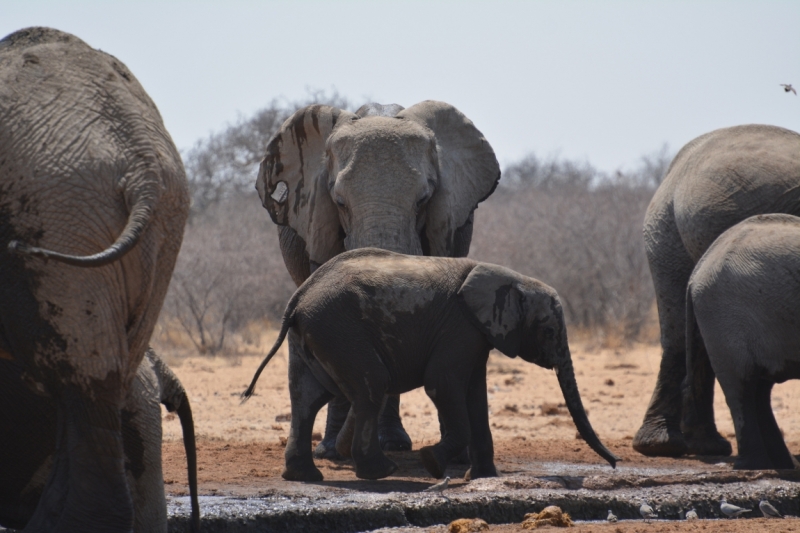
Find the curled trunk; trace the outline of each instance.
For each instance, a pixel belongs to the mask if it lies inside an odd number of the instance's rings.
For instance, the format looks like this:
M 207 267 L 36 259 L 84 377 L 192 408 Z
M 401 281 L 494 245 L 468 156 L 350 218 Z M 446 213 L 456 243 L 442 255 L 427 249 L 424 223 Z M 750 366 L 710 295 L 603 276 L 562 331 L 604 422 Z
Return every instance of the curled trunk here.
M 568 354 L 564 359 L 564 363 L 556 367 L 557 376 L 566 404 L 580 435 L 593 450 L 606 460 L 614 467 L 619 459 L 604 446 L 594 431 L 589 421 L 581 400 L 575 377 L 570 355 Z

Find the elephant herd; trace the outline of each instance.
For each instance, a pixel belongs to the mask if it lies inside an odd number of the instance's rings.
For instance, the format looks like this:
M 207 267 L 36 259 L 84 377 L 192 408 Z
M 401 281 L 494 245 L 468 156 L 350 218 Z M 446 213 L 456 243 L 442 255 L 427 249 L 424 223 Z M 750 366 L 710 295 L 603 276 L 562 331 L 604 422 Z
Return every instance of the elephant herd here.
M 189 190 L 181 159 L 155 106 L 133 75 L 119 60 L 64 32 L 39 27 L 23 29 L 0 40 L 0 505 L 0 525 L 34 531 L 167 531 L 161 460 L 161 404 L 178 413 L 183 427 L 192 505 L 191 529 L 199 530 L 194 432 L 189 400 L 180 382 L 149 346 L 179 250 L 189 210 Z M 296 111 L 270 140 L 255 183 L 262 202 L 278 229 L 281 254 L 298 289 L 287 306 L 279 338 L 245 394 L 252 394 L 259 373 L 287 336 L 289 340 L 289 389 L 293 414 L 283 477 L 294 480 L 321 480 L 312 458 L 353 457 L 358 478 L 376 479 L 390 475 L 397 466 L 382 452 L 412 448 L 399 414 L 399 395 L 422 385 L 438 409 L 442 440 L 419 451 L 424 466 L 433 476 L 442 477 L 449 462 L 467 458 L 470 478 L 496 476 L 486 394 L 486 362 L 490 348 L 555 370 L 570 413 L 586 443 L 613 466 L 618 459 L 604 447 L 590 425 L 578 394 L 561 306 L 554 288 L 505 268 L 468 259 L 476 206 L 493 192 L 501 173 L 494 151 L 475 125 L 451 104 L 427 101 L 411 106 L 368 104 L 354 112 L 316 104 Z M 752 125 L 717 130 L 693 140 L 677 154 L 648 209 L 644 225 L 645 244 L 657 298 L 663 354 L 656 388 L 632 447 L 644 455 L 731 454 L 731 446 L 716 430 L 712 403 L 715 375 L 723 388 L 736 429 L 739 468 L 792 468 L 795 463 L 781 436 L 769 403 L 773 383 L 800 378 L 800 217 L 800 134 L 776 127 Z M 312 455 L 311 430 L 316 413 L 329 403 L 325 436 Z

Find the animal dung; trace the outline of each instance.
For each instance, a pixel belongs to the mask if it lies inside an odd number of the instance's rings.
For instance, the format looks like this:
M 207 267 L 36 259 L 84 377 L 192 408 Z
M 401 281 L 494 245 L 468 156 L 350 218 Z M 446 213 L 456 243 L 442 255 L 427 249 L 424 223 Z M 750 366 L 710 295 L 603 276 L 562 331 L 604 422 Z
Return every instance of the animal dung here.
M 541 415 L 548 416 L 552 416 L 568 414 L 565 404 L 557 404 L 545 402 L 540 407 Z
M 563 527 L 573 527 L 574 524 L 568 513 L 563 512 L 558 506 L 549 506 L 538 513 L 529 513 L 525 515 L 524 520 L 521 525 L 523 529 L 535 529 L 546 526 Z
M 458 519 L 450 523 L 447 528 L 448 533 L 474 533 L 489 530 L 489 524 L 480 518 L 470 519 L 464 518 L 462 519 Z

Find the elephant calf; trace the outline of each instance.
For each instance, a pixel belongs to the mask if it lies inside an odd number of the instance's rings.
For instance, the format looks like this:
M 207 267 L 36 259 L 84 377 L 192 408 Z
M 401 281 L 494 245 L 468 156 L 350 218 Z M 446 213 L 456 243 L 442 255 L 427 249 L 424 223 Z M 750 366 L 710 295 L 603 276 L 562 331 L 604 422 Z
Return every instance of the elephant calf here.
M 438 444 L 420 449 L 423 464 L 433 477 L 442 477 L 448 462 L 469 444 L 471 478 L 496 476 L 486 394 L 486 364 L 491 347 L 549 369 L 554 368 L 571 415 L 583 439 L 613 466 L 618 459 L 597 438 L 583 409 L 574 374 L 561 305 L 553 288 L 508 269 L 463 258 L 409 256 L 372 248 L 344 252 L 323 265 L 303 283 L 288 302 L 278 340 L 257 371 L 244 397 L 252 395 L 258 377 L 291 328 L 302 346 L 302 358 L 322 385 L 310 393 L 310 387 L 290 389 L 292 408 L 292 427 L 286 450 L 285 480 L 322 480 L 322 475 L 312 462 L 311 435 L 315 414 L 335 394 L 342 394 L 350 400 L 354 424 L 351 451 L 359 478 L 376 479 L 388 476 L 398 467 L 383 454 L 378 441 L 377 420 L 385 395 L 403 393 L 422 386 L 438 410 L 445 434 Z
M 769 469 L 792 468 L 796 465 L 786 446 L 771 409 L 770 397 L 773 384 L 800 378 L 800 260 L 800 218 L 791 215 L 775 214 L 751 217 L 724 232 L 703 255 L 691 276 L 687 293 L 687 382 L 692 383 L 692 372 L 705 352 L 696 348 L 703 343 L 710 363 L 724 393 L 734 423 L 739 455 L 733 466 L 738 469 Z M 686 409 L 699 409 L 686 394 Z M 695 340 L 698 330 L 702 340 Z
M 126 475 L 134 505 L 134 530 L 138 533 L 167 533 L 167 512 L 161 458 L 162 436 L 160 403 L 178 415 L 182 426 L 187 458 L 191 508 L 190 531 L 199 532 L 199 509 L 197 491 L 196 448 L 192 412 L 186 392 L 177 377 L 151 348 L 139 366 L 122 408 L 122 438 L 125 455 Z M 31 519 L 43 493 L 46 482 L 53 468 L 57 434 L 56 403 L 53 399 L 35 394 L 22 380 L 22 366 L 0 352 L 0 474 L 0 527 L 23 528 Z

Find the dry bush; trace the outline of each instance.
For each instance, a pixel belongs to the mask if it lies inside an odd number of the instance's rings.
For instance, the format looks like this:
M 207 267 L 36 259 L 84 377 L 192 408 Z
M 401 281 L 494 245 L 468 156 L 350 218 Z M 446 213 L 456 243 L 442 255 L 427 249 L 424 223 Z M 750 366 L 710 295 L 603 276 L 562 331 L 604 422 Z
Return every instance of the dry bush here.
M 232 333 L 244 330 L 248 325 L 266 318 L 274 322 L 280 320 L 287 301 L 296 288 L 285 268 L 279 247 L 276 228 L 261 205 L 256 194 L 231 196 L 193 217 L 186 229 L 185 237 L 161 317 L 160 342 L 179 346 L 189 340 L 198 353 L 211 355 L 226 351 L 225 343 Z

